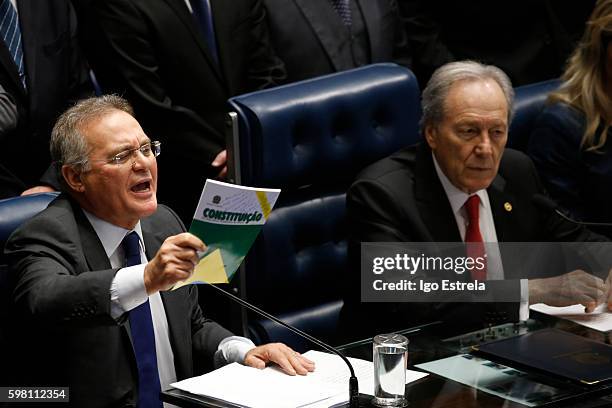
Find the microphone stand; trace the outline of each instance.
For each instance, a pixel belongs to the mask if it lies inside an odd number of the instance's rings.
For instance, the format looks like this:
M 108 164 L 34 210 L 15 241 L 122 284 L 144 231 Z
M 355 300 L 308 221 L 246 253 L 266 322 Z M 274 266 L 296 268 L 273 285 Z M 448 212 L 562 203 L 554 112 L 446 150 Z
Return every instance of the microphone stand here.
M 301 330 L 298 329 L 286 323 L 272 315 L 236 296 L 214 285 L 207 282 L 203 282 L 216 290 L 250 310 L 286 328 L 292 332 L 304 338 L 330 352 L 339 356 L 346 364 L 350 370 L 349 387 L 349 408 L 359 408 L 359 403 L 358 398 L 359 394 L 358 385 L 358 380 L 350 361 L 333 347 Z

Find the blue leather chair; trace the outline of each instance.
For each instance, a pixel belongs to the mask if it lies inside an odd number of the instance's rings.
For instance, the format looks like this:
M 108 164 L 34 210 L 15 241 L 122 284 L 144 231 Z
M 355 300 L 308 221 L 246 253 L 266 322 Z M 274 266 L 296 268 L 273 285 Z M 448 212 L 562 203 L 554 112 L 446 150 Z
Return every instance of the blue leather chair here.
M 11 286 L 8 274 L 8 269 L 3 255 L 5 243 L 11 234 L 19 225 L 47 207 L 50 202 L 58 195 L 54 193 L 42 193 L 20 197 L 16 197 L 0 200 L 0 247 L 2 250 L 0 253 L 0 352 L 2 355 L 0 359 L 3 361 L 4 369 L 0 370 L 0 374 L 10 375 L 10 369 L 8 368 L 12 361 L 9 355 L 5 355 L 8 340 L 5 336 L 9 329 L 7 326 L 10 314 L 10 303 L 11 295 L 10 290 Z M 0 375 L 0 384 L 7 384 L 6 379 Z
M 358 171 L 366 165 L 419 140 L 420 96 L 417 82 L 411 71 L 393 64 L 377 64 L 231 98 L 229 102 L 233 110 L 233 138 L 230 143 L 236 182 L 245 185 L 283 188 L 279 200 L 245 262 L 245 290 L 247 299 L 267 311 L 307 332 L 324 340 L 333 342 L 341 306 L 341 277 L 346 266 L 345 192 Z M 311 348 L 310 344 L 274 323 L 251 315 L 249 329 L 252 338 L 259 342 L 282 341 L 299 350 Z
M 51 201 L 57 197 L 58 193 L 42 193 L 18 197 L 14 197 L 0 200 L 0 244 L 3 249 L 7 240 L 14 230 L 25 221 L 46 208 Z
M 529 138 L 536 120 L 545 105 L 548 94 L 558 88 L 561 82 L 558 78 L 550 80 L 526 85 L 515 88 L 514 117 L 509 130 L 509 136 L 507 146 L 521 151 L 526 152 Z

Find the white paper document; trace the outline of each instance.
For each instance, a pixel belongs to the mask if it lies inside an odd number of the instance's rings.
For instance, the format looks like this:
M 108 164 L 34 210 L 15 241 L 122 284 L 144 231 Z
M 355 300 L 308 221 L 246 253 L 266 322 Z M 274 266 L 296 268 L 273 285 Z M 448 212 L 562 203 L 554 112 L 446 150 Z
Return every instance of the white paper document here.
M 315 362 L 315 371 L 305 376 L 288 376 L 276 367 L 268 367 L 262 370 L 249 367 L 236 363 L 230 364 L 212 372 L 175 383 L 170 386 L 192 393 L 208 396 L 252 408 L 300 407 L 321 408 L 348 401 L 348 385 L 350 374 L 347 366 L 339 357 L 332 354 L 309 350 L 304 356 Z M 349 358 L 359 382 L 359 393 L 373 395 L 373 363 L 364 360 Z M 406 384 L 428 375 L 427 373 L 407 370 Z
M 607 311 L 607 304 L 600 305 L 591 313 L 584 313 L 584 306 L 579 304 L 565 307 L 554 307 L 539 303 L 530 306 L 530 309 L 541 313 L 569 320 L 584 326 L 603 332 L 607 332 L 612 330 L 612 313 Z

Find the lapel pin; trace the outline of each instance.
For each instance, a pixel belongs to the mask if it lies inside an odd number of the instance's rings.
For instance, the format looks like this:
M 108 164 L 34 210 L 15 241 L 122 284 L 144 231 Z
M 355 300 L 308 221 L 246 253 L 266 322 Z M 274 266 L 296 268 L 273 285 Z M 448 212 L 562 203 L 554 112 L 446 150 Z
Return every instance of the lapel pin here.
M 511 203 L 507 202 L 504 203 L 504 208 L 507 212 L 511 212 L 513 207 L 512 207 Z

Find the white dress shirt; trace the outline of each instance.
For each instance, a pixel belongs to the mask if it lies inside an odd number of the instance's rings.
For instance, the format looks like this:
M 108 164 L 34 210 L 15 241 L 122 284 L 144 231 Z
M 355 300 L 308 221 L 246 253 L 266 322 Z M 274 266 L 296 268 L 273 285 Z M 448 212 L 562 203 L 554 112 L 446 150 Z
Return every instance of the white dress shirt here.
M 147 297 L 144 281 L 144 271 L 147 260 L 140 222 L 132 229 L 137 233 L 140 239 L 140 248 L 141 264 L 123 268 L 118 270 L 111 284 L 110 290 L 111 306 L 111 316 L 117 320 L 126 312 L 149 300 L 154 330 L 158 369 L 162 391 L 177 380 L 172 349 L 170 344 L 168 324 L 163 303 L 159 291 Z M 116 226 L 101 219 L 88 212 L 84 211 L 101 242 L 109 259 L 112 268 L 120 268 L 123 264 L 125 257 L 121 243 L 124 237 L 132 231 Z M 255 347 L 251 340 L 238 336 L 231 336 L 221 341 L 218 347 L 217 353 L 221 353 L 227 362 L 238 362 L 242 363 L 247 352 Z M 166 408 L 171 406 L 165 403 Z
M 497 243 L 498 241 L 491 206 L 486 188 L 473 193 L 479 196 L 480 200 L 479 209 L 479 226 L 485 247 L 487 258 L 487 280 L 504 280 L 504 274 L 500 251 L 498 245 L 486 245 L 489 243 Z M 461 238 L 465 241 L 465 236 L 469 219 L 464 205 L 467 200 L 472 194 L 468 194 L 460 190 L 450 182 L 439 166 L 435 157 L 432 152 L 435 169 L 449 201 L 460 233 Z M 529 317 L 528 288 L 528 279 L 520 279 L 520 299 L 519 320 L 527 320 Z

